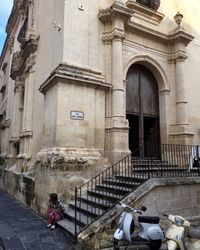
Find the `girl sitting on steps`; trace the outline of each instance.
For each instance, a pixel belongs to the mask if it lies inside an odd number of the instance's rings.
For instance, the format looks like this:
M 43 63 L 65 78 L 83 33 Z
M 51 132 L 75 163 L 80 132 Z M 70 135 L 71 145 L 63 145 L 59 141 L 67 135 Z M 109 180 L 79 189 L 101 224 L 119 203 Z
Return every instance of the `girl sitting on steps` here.
M 50 230 L 54 230 L 58 221 L 62 219 L 64 211 L 64 207 L 62 203 L 58 200 L 58 197 L 56 193 L 51 193 L 50 196 L 49 203 L 48 201 L 47 220 L 47 226 L 45 227 L 52 229 Z

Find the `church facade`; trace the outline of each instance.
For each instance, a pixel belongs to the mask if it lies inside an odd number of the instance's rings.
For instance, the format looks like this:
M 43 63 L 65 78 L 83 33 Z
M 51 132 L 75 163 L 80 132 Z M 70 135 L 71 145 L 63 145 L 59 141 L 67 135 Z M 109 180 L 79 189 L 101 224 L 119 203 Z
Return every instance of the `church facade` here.
M 11 168 L 15 166 L 15 172 L 26 172 L 37 166 L 50 166 L 54 168 L 60 164 L 74 170 L 73 165 L 92 166 L 115 162 L 131 152 L 134 152 L 146 145 L 174 144 L 185 145 L 200 145 L 200 101 L 198 93 L 200 93 L 200 56 L 200 27 L 197 19 L 200 8 L 200 4 L 197 0 L 159 1 L 113 0 L 80 0 L 66 1 L 14 0 L 13 8 L 6 28 L 7 36 L 1 56 L 0 65 L 1 72 L 0 87 L 0 149 L 1 157 Z M 145 156 L 144 150 L 138 154 Z M 41 174 L 38 179 L 42 180 Z

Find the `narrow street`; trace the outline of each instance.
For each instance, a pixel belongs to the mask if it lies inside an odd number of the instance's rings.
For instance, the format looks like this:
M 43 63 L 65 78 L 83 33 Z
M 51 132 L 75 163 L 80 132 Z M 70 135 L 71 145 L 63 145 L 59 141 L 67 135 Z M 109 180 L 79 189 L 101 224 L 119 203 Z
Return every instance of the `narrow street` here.
M 58 227 L 53 231 L 45 228 L 46 221 L 31 210 L 25 206 L 20 202 L 12 198 L 11 196 L 0 190 L 0 250 L 59 250 L 73 249 L 73 243 Z

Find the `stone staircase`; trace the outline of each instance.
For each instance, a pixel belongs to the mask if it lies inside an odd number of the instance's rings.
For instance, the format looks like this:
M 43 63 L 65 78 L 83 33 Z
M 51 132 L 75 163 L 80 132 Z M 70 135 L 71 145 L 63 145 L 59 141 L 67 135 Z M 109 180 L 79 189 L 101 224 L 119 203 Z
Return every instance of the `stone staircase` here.
M 187 173 L 185 168 L 180 168 L 176 165 L 171 165 L 166 162 L 158 160 L 154 160 L 152 164 L 144 160 L 140 161 L 136 159 L 132 161 L 132 170 L 127 172 L 114 174 L 113 176 L 104 176 L 100 182 L 95 184 L 82 195 L 78 199 L 75 205 L 75 201 L 71 201 L 65 211 L 64 216 L 62 220 L 58 222 L 58 225 L 66 230 L 66 231 L 71 237 L 75 237 L 75 219 L 76 221 L 76 227 L 77 233 L 81 232 L 82 230 L 111 208 L 118 202 L 122 199 L 127 195 L 135 190 L 143 183 L 147 180 L 151 178 L 158 177 L 172 177 L 185 176 Z M 75 216 L 75 207 L 77 207 L 77 212 Z

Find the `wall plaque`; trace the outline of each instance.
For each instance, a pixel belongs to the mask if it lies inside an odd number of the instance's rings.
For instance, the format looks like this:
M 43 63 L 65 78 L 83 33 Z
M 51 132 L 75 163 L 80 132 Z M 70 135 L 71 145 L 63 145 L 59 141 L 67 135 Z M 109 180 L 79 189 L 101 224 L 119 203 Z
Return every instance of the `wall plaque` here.
M 70 114 L 70 118 L 74 120 L 84 120 L 84 113 L 80 111 L 71 111 Z

